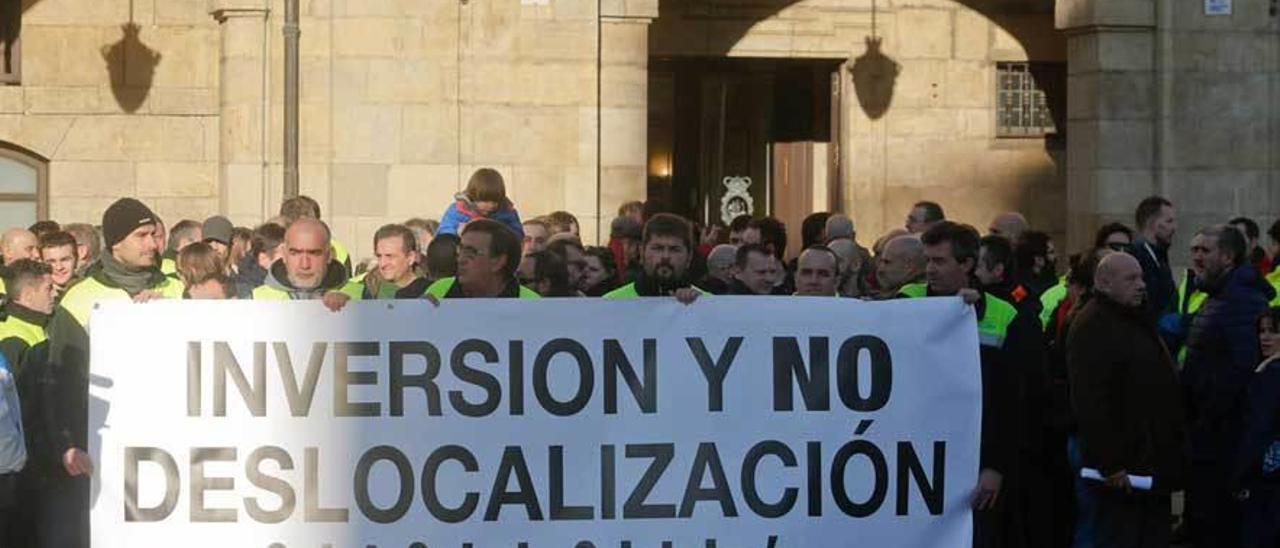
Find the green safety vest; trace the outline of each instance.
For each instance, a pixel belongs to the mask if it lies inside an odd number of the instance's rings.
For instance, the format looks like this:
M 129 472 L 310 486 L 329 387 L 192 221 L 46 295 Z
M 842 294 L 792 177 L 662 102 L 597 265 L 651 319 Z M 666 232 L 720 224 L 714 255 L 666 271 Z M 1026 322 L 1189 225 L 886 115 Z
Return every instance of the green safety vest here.
M 1065 276 L 1059 279 L 1059 283 L 1049 288 L 1041 295 L 1040 300 L 1042 308 L 1040 315 L 1040 320 L 1042 325 L 1042 329 L 1048 329 L 1049 325 L 1052 320 L 1054 315 L 1062 301 L 1066 299 L 1068 292 Z
M 1188 279 L 1184 276 L 1179 285 L 1178 290 L 1178 302 L 1179 306 L 1178 311 L 1180 315 L 1184 310 L 1188 315 L 1197 313 L 1207 299 L 1207 293 L 1199 290 L 1192 292 L 1188 297 L 1187 292 Z
M 1017 309 L 1011 304 L 997 297 L 984 293 L 985 301 L 985 310 L 983 316 L 978 322 L 980 344 L 987 347 L 1002 348 L 1007 337 L 1009 327 L 1017 317 Z
M 331 239 L 331 258 L 341 264 L 346 269 L 346 273 L 349 277 L 353 269 L 353 265 L 350 260 L 350 255 L 347 247 L 343 244 L 335 239 Z
M 70 288 L 61 300 L 61 306 L 66 309 L 77 322 L 88 331 L 89 327 L 88 319 L 95 303 L 106 301 L 131 301 L 132 298 L 125 289 L 105 285 L 94 276 L 89 276 Z M 152 289 L 160 292 L 163 298 L 181 299 L 185 290 L 184 284 L 179 280 L 166 276 L 163 281 Z
M 274 300 L 291 300 L 292 297 L 289 292 L 273 287 L 267 285 L 263 285 L 254 289 L 252 295 L 252 300 L 261 300 L 265 301 Z M 363 285 L 351 281 L 347 281 L 340 287 L 329 290 L 339 292 L 348 296 L 353 300 L 361 300 L 363 293 Z
M 1268 274 L 1266 277 L 1267 282 L 1271 284 L 1276 291 L 1276 297 L 1268 305 L 1274 307 L 1280 306 L 1280 270 L 1276 270 Z M 0 287 L 0 292 L 3 292 L 1 285 Z
M 902 297 L 913 298 L 921 298 L 927 296 L 927 283 L 910 283 L 901 287 L 898 292 L 898 295 Z
M 34 346 L 46 340 L 47 336 L 45 329 L 41 326 L 27 322 L 10 314 L 4 321 L 0 322 L 0 341 L 12 338 L 16 338 L 20 339 L 29 347 Z
M 602 296 L 602 298 L 609 299 L 630 299 L 641 298 L 633 282 L 609 292 Z M 692 285 L 690 287 L 698 292 L 702 295 L 710 295 L 707 291 Z
M 447 277 L 436 281 L 427 288 L 426 294 L 434 297 L 438 299 L 444 299 L 449 292 L 456 284 L 456 277 Z M 538 293 L 524 286 L 520 286 L 519 291 L 519 299 L 540 299 L 541 297 Z
M 160 267 L 161 272 L 167 276 L 172 276 L 177 274 L 176 260 L 169 258 L 163 258 Z
M 983 293 L 985 304 L 983 317 L 978 321 L 978 326 L 980 345 L 995 348 L 1002 348 L 1007 337 L 1009 328 L 1016 318 L 1017 310 L 1013 305 L 999 298 L 987 293 Z M 910 298 L 922 298 L 927 296 L 927 283 L 915 283 L 902 286 L 898 295 Z

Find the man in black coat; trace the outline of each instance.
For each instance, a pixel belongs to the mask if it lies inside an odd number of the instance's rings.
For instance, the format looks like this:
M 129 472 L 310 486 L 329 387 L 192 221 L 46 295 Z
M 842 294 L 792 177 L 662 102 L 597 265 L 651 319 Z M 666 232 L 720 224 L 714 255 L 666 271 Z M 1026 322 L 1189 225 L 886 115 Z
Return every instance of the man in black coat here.
M 1139 233 L 1126 251 L 1137 259 L 1142 269 L 1146 295 L 1145 304 L 1150 317 L 1159 322 L 1164 315 L 1176 313 L 1177 291 L 1168 256 L 1168 252 L 1177 230 L 1177 222 L 1173 204 L 1163 197 L 1153 196 L 1145 199 L 1138 205 L 1135 214 L 1136 225 Z
M 1201 287 L 1209 296 L 1192 321 L 1187 340 L 1187 354 L 1183 374 L 1191 439 L 1192 479 L 1187 495 L 1187 512 L 1193 544 L 1200 547 L 1231 548 L 1239 545 L 1239 517 L 1237 501 L 1229 486 L 1231 461 L 1243 437 L 1245 405 L 1248 385 L 1260 359 L 1256 333 L 1256 322 L 1275 292 L 1249 263 L 1245 237 L 1227 224 L 1202 229 L 1191 242 L 1192 259 L 1203 266 L 1204 279 Z
M 1187 452 L 1181 391 L 1175 367 L 1153 324 L 1144 312 L 1145 284 L 1139 262 L 1131 255 L 1116 253 L 1102 258 L 1095 275 L 1096 295 L 1075 318 L 1067 342 L 1067 360 L 1072 404 L 1076 415 L 1084 467 L 1097 470 L 1104 480 L 1091 486 L 1095 502 L 1092 519 L 1096 526 L 1092 545 L 1101 548 L 1167 548 L 1170 544 L 1170 493 L 1181 488 L 1186 476 Z M 1146 491 L 1135 490 L 1130 476 L 1154 477 L 1153 489 Z

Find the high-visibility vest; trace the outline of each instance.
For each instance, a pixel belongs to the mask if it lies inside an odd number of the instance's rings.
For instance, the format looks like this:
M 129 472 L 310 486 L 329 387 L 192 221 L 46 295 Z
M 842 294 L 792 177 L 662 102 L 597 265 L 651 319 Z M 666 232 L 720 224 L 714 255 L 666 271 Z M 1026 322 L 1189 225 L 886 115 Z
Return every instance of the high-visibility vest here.
M 34 346 L 42 342 L 48 338 L 45 330 L 42 326 L 25 321 L 10 314 L 4 321 L 0 321 L 0 341 L 15 337 L 20 339 L 29 346 Z
M 1016 318 L 1018 312 L 1015 306 L 999 298 L 984 292 L 984 308 L 983 317 L 979 319 L 978 324 L 979 338 L 981 346 L 996 348 L 1003 348 L 1010 326 Z M 906 285 L 899 291 L 899 295 L 911 298 L 921 298 L 927 296 L 927 284 L 920 283 Z
M 291 300 L 292 296 L 287 291 L 273 287 L 264 284 L 254 289 L 252 295 L 253 300 Z M 361 300 L 363 293 L 363 285 L 351 281 L 347 281 L 340 287 L 330 290 L 336 291 L 348 296 L 353 300 Z
M 1059 283 L 1049 288 L 1041 295 L 1040 300 L 1042 308 L 1040 314 L 1040 318 L 1042 329 L 1048 329 L 1049 325 L 1062 301 L 1067 297 L 1068 293 L 1067 284 L 1064 277 L 1059 279 Z
M 127 291 L 121 288 L 104 285 L 96 276 L 89 276 L 69 289 L 62 299 L 61 304 L 82 327 L 89 331 L 89 316 L 95 303 L 105 301 L 129 301 L 133 299 Z M 179 280 L 169 277 L 164 277 L 160 283 L 150 289 L 160 292 L 163 298 L 181 299 L 185 290 L 184 284 Z
M 1184 310 L 1187 315 L 1195 314 L 1202 307 L 1208 296 L 1204 291 L 1196 290 L 1189 295 L 1187 294 L 1188 278 L 1184 276 L 1179 285 L 1178 290 L 1178 311 L 1181 315 Z
M 331 239 L 331 258 L 341 264 L 346 270 L 346 274 L 350 276 L 354 265 L 350 261 L 350 255 L 347 247 L 336 239 Z
M 635 282 L 633 282 L 608 292 L 601 298 L 610 299 L 633 299 L 642 297 L 637 291 Z M 692 285 L 690 287 L 703 295 L 710 295 L 707 291 Z
M 1267 282 L 1271 284 L 1276 291 L 1276 297 L 1268 304 L 1272 307 L 1280 306 L 1280 270 L 1275 270 L 1267 275 L 1266 278 Z M 1 288 L 0 292 L 2 292 Z
M 456 284 L 456 277 L 447 277 L 436 281 L 427 288 L 426 293 L 438 299 L 444 299 L 450 291 Z M 538 293 L 524 286 L 520 286 L 519 291 L 519 299 L 540 299 L 541 297 Z
M 160 267 L 161 272 L 167 276 L 172 276 L 177 274 L 176 260 L 171 258 L 163 258 Z
M 1017 315 L 1017 309 L 1010 303 L 992 295 L 984 293 L 985 301 L 985 308 L 983 316 L 978 322 L 980 345 L 995 348 L 1003 348 L 1006 338 L 1007 340 L 1009 326 L 1013 323 Z
M 901 287 L 898 292 L 899 296 L 911 298 L 921 298 L 927 296 L 927 283 L 910 283 Z

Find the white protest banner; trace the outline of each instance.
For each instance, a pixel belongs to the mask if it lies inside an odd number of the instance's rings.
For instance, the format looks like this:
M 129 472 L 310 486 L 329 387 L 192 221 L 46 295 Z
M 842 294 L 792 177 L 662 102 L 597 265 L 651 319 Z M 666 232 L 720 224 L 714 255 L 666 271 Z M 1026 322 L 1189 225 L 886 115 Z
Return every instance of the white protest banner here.
M 336 314 L 316 303 L 170 302 L 104 304 L 92 316 L 90 450 L 96 462 L 92 512 L 93 547 L 433 548 L 930 547 L 968 547 L 971 535 L 970 499 L 978 471 L 981 389 L 976 326 L 972 310 L 957 299 L 917 299 L 878 304 L 834 299 L 706 298 L 687 307 L 668 299 L 621 302 L 565 299 L 533 301 L 353 302 Z

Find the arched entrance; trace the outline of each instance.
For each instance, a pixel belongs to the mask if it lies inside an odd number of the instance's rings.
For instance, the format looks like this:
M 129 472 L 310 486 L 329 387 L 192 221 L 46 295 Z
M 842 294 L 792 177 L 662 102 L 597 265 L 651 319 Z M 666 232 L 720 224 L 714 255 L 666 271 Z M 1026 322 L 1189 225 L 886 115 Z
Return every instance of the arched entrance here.
M 751 3 L 725 0 L 665 0 L 650 28 L 650 196 L 669 201 L 672 209 L 703 221 L 717 221 L 726 181 L 751 176 L 756 215 L 776 215 L 794 229 L 792 251 L 798 250 L 800 221 L 808 212 L 831 209 L 851 213 L 865 240 L 901 223 L 911 204 L 925 198 L 941 202 L 952 217 L 984 227 L 1000 210 L 1019 210 L 1059 238 L 1065 234 L 1066 37 L 1054 29 L 1053 1 L 963 0 L 898 1 L 884 0 L 777 0 Z

